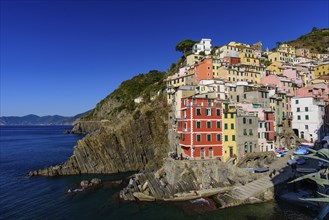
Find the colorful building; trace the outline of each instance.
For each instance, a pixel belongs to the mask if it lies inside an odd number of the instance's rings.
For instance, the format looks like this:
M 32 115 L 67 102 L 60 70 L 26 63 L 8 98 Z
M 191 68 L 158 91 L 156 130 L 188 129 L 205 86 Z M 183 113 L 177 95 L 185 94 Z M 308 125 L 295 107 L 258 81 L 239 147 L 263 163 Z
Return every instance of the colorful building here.
M 212 79 L 214 78 L 213 73 L 213 69 L 212 58 L 205 58 L 198 63 L 194 65 L 194 79 L 196 84 L 199 84 L 200 81 L 206 79 Z
M 314 72 L 315 78 L 319 78 L 320 76 L 329 75 L 329 62 L 321 64 L 317 66 L 316 65 Z
M 235 161 L 237 157 L 237 138 L 236 117 L 236 109 L 235 104 L 229 103 L 224 103 L 224 107 L 223 112 L 224 112 L 223 123 L 223 135 L 224 135 L 223 139 L 224 155 L 223 160 L 226 161 L 233 159 L 233 163 L 237 162 Z
M 182 100 L 181 119 L 178 120 L 178 132 L 180 136 L 180 146 L 183 153 L 185 155 L 192 159 L 206 159 L 221 158 L 223 155 L 223 143 L 222 139 L 223 134 L 222 129 L 222 103 L 217 101 L 214 99 L 201 98 L 189 97 Z

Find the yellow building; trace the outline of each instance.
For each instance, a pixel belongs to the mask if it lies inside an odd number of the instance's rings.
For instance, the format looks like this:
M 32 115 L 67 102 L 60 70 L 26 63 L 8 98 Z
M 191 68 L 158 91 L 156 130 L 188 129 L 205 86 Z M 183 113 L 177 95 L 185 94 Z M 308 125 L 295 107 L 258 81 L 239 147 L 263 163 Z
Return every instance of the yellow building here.
M 282 52 L 274 52 L 268 55 L 268 60 L 272 62 L 278 61 L 281 62 L 286 62 L 293 63 L 295 58 L 295 55 L 293 54 Z
M 259 60 L 256 53 L 255 54 L 255 50 L 249 47 L 241 47 L 241 52 L 239 54 L 240 61 L 242 64 L 255 65 L 259 66 Z
M 258 66 L 249 65 L 237 64 L 239 65 L 234 65 L 222 66 L 217 69 L 213 72 L 214 78 L 216 78 L 221 79 L 225 81 L 234 83 L 235 82 L 239 82 L 243 81 L 258 84 L 260 83 L 261 76 L 265 74 L 265 68 Z
M 315 78 L 317 78 L 324 75 L 328 75 L 329 73 L 329 63 L 324 63 L 319 65 L 314 68 L 314 72 Z
M 237 142 L 236 137 L 237 139 L 236 128 L 236 109 L 235 104 L 224 103 L 225 109 L 224 107 L 223 121 L 222 126 L 223 124 L 223 136 L 224 134 L 223 143 L 223 156 L 224 162 L 228 161 L 232 159 L 234 165 L 236 163 L 237 147 Z
M 190 66 L 195 64 L 199 62 L 203 57 L 204 59 L 204 56 L 203 55 L 191 54 L 187 56 L 186 59 L 186 66 Z
M 277 49 L 278 52 L 281 52 L 293 55 L 295 58 L 296 54 L 296 50 L 295 47 L 289 45 L 285 43 L 280 45 L 279 46 Z
M 276 61 L 273 61 L 275 62 L 271 62 L 273 63 L 267 67 L 266 70 L 267 71 L 271 73 L 279 75 L 283 74 L 283 70 L 282 72 L 283 69 L 281 68 L 282 64 L 280 62 Z

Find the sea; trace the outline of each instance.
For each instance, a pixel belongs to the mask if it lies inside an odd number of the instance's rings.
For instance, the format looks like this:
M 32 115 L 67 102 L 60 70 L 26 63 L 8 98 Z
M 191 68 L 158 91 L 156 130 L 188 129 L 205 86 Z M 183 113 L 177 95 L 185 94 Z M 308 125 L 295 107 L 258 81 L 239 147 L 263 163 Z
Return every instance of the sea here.
M 87 219 L 170 219 L 234 219 L 238 220 L 251 219 L 314 219 L 316 215 L 315 211 L 297 207 L 287 203 L 273 201 L 273 202 L 242 206 L 206 212 L 192 210 L 189 205 L 189 201 L 181 203 L 149 202 L 128 202 L 119 200 L 118 193 L 125 185 L 115 185 L 73 194 L 66 191 L 79 187 L 80 180 L 90 180 L 96 177 L 101 179 L 105 182 L 120 180 L 125 180 L 134 173 L 127 173 L 103 175 L 91 175 L 48 177 L 28 177 L 29 171 L 43 168 L 53 165 L 60 164 L 67 160 L 72 154 L 77 141 L 84 136 L 72 134 L 64 134 L 64 130 L 71 130 L 71 126 L 0 126 L 0 219 L 76 219 L 80 220 Z

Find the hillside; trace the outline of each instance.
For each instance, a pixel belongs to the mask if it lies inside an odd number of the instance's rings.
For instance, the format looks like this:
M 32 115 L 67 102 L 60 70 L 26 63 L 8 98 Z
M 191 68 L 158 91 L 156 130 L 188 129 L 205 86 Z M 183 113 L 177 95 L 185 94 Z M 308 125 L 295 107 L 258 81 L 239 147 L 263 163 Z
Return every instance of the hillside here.
M 316 53 L 328 53 L 327 49 L 329 46 L 329 28 L 319 29 L 313 28 L 313 29 L 310 33 L 303 35 L 296 39 L 288 42 L 287 43 L 298 48 L 306 48 L 310 50 L 311 52 Z
M 92 111 L 76 123 L 73 132 L 78 133 L 88 133 L 85 137 L 78 142 L 74 149 L 73 154 L 68 161 L 61 165 L 51 167 L 31 172 L 30 175 L 42 175 L 46 176 L 69 175 L 87 173 L 111 173 L 133 171 L 144 169 L 154 170 L 162 165 L 162 158 L 166 157 L 169 150 L 167 122 L 169 109 L 166 104 L 166 98 L 165 81 L 166 73 L 153 70 L 146 74 L 140 74 L 129 80 L 125 81 L 114 91 L 104 99 L 98 103 Z M 141 103 L 135 103 L 134 99 L 142 96 L 143 100 Z
M 85 112 L 72 117 L 68 117 L 56 115 L 48 116 L 42 116 L 42 117 L 35 115 L 32 114 L 20 117 L 16 116 L 14 116 L 0 117 L 0 125 L 73 125 L 74 122 L 79 119 L 83 116 L 89 112 Z
M 120 86 L 109 95 L 98 103 L 94 109 L 91 112 L 81 119 L 82 121 L 99 120 L 106 119 L 108 120 L 115 119 L 117 115 L 121 113 L 121 112 L 126 113 L 133 111 L 144 103 L 150 102 L 151 97 L 157 95 L 157 92 L 165 90 L 166 85 L 164 81 L 166 73 L 155 70 L 151 70 L 146 74 L 140 74 L 132 78 L 121 83 Z M 133 101 L 137 98 L 142 96 L 143 100 L 142 104 L 138 104 Z

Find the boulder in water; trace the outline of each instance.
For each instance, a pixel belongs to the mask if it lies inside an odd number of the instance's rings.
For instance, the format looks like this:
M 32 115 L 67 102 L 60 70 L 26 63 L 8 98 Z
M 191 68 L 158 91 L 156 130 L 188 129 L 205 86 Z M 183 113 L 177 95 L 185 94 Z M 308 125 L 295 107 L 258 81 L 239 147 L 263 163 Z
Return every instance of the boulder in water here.
M 80 182 L 80 186 L 83 188 L 81 189 L 85 189 L 89 187 L 89 181 L 87 180 L 83 180 Z
M 93 186 L 98 185 L 102 183 L 101 179 L 97 178 L 93 178 L 91 181 L 91 183 Z

